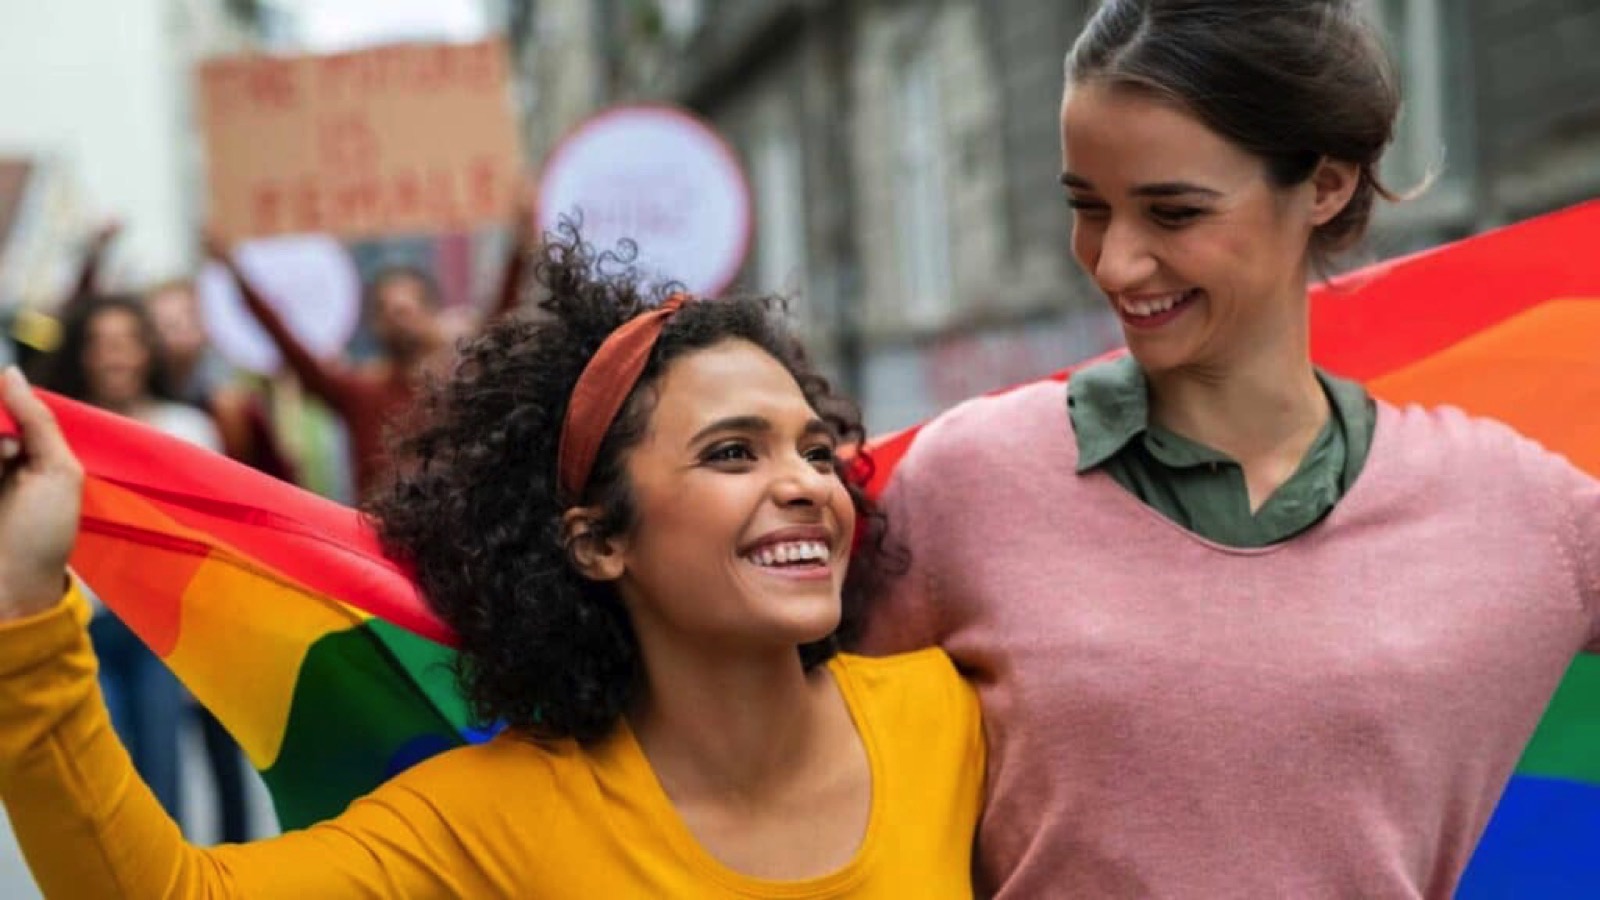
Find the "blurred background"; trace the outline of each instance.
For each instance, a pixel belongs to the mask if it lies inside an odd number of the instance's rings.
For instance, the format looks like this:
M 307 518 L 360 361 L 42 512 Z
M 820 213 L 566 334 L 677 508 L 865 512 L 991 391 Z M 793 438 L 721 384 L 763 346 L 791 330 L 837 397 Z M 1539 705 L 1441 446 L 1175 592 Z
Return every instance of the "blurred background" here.
M 1115 343 L 1116 330 L 1070 267 L 1055 134 L 1062 57 L 1091 5 L 1087 0 L 201 0 L 56 0 L 41 4 L 6 4 L 0 23 L 0 305 L 47 307 L 70 277 L 76 243 L 100 216 L 115 215 L 129 223 L 107 277 L 135 286 L 189 270 L 197 262 L 195 237 L 206 207 L 203 148 L 195 126 L 193 68 L 202 58 L 249 53 L 329 52 L 400 41 L 506 37 L 515 67 L 514 102 L 531 173 L 568 129 L 612 103 L 647 100 L 677 103 L 703 116 L 738 149 L 752 190 L 757 226 L 740 284 L 797 294 L 797 309 L 830 368 L 863 402 L 874 430 L 899 428 L 971 394 L 1056 369 Z M 1584 0 L 1373 0 L 1403 70 L 1408 108 L 1388 169 L 1392 184 L 1409 187 L 1436 167 L 1440 179 L 1422 199 L 1384 214 L 1368 258 L 1413 250 L 1600 194 L 1600 6 Z M 482 303 L 503 246 L 498 235 L 423 235 L 353 247 L 364 269 L 398 256 L 425 262 L 437 271 L 447 304 Z
M 197 111 L 196 66 L 219 57 L 331 53 L 409 42 L 461 42 L 503 37 L 512 72 L 509 104 L 531 183 L 563 136 L 608 107 L 645 102 L 679 106 L 702 118 L 734 148 L 749 189 L 754 227 L 735 285 L 786 294 L 824 366 L 861 401 L 874 434 L 906 426 L 977 393 L 1043 375 L 1117 345 L 1117 325 L 1072 266 L 1068 251 L 1069 217 L 1058 182 L 1057 112 L 1064 55 L 1093 0 L 52 0 L 0 6 L 0 315 L 15 353 L 48 351 L 55 314 L 69 295 L 93 233 L 110 217 L 125 225 L 97 273 L 103 287 L 134 292 L 199 271 L 208 204 L 205 144 Z M 1350 265 L 1410 252 L 1600 195 L 1600 9 L 1591 0 L 1371 0 L 1400 64 L 1407 103 L 1386 176 L 1402 191 L 1436 173 L 1436 182 L 1420 199 L 1382 212 L 1375 234 Z M 445 309 L 468 313 L 490 307 L 515 230 L 509 222 L 496 226 L 342 241 L 362 276 L 399 263 L 432 273 Z M 354 497 L 339 421 L 285 384 L 273 393 L 274 423 L 302 484 L 340 500 Z M 13 853 L 0 869 L 0 896 L 28 896 L 31 889 Z M 356 360 L 375 352 L 371 335 L 358 328 L 347 352 Z M 256 803 L 256 832 L 271 830 L 270 813 Z M 199 809 L 192 833 L 203 840 L 211 827 Z M 208 788 L 199 783 L 186 802 L 203 808 Z

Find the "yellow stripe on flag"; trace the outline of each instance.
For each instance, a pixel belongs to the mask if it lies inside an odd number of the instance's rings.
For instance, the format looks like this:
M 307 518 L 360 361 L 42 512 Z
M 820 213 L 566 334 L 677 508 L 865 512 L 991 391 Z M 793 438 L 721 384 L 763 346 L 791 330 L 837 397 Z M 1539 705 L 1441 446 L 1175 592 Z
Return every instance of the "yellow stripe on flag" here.
M 174 650 L 165 660 L 205 707 L 232 713 L 225 723 L 257 769 L 266 770 L 276 761 L 286 730 L 299 671 L 310 647 L 325 635 L 361 626 L 370 616 L 349 606 L 254 572 L 220 556 L 213 556 L 198 569 L 183 596 L 183 622 Z

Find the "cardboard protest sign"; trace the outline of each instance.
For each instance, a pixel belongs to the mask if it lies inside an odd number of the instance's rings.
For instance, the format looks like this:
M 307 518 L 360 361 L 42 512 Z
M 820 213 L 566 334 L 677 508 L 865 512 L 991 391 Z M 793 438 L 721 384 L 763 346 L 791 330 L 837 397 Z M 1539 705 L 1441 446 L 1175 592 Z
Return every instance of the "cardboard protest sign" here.
M 326 233 L 349 237 L 451 229 L 505 220 L 521 182 L 522 160 L 509 90 L 509 70 L 503 46 L 498 40 L 460 45 L 405 45 L 327 56 L 227 58 L 203 63 L 199 73 L 200 116 L 206 142 L 210 188 L 210 227 L 230 240 L 290 233 Z

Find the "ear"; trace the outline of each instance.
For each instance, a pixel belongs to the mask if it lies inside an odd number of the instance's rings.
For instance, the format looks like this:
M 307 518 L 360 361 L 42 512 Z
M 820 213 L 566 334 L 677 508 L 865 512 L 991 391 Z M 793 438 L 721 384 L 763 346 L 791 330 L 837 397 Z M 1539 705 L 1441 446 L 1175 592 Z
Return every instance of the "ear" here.
M 1312 191 L 1311 224 L 1315 227 L 1319 227 L 1334 219 L 1344 210 L 1360 183 L 1361 177 L 1360 167 L 1354 163 L 1324 157 L 1319 163 L 1310 180 Z
M 619 538 L 603 539 L 596 537 L 596 526 L 600 511 L 592 507 L 574 507 L 563 514 L 563 541 L 569 557 L 581 575 L 593 581 L 615 581 L 624 575 L 624 542 Z

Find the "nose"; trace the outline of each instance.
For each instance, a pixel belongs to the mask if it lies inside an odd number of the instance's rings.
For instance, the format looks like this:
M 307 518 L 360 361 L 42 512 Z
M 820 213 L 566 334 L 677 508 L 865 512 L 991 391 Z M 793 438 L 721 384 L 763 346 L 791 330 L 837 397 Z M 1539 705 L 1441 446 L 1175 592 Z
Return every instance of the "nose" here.
M 1117 294 L 1129 291 L 1148 281 L 1155 271 L 1156 263 L 1144 236 L 1135 224 L 1113 218 L 1106 226 L 1100 238 L 1092 274 L 1098 286 L 1108 294 Z
M 772 487 L 773 496 L 778 504 L 785 507 L 802 506 L 824 506 L 837 480 L 831 469 L 825 470 L 816 463 L 800 454 L 794 454 L 788 458 L 774 480 Z

